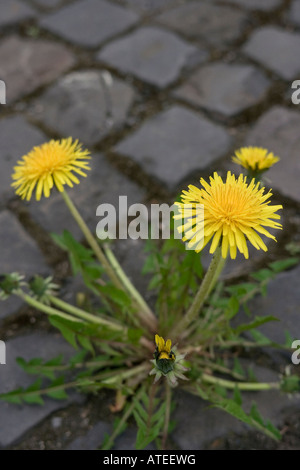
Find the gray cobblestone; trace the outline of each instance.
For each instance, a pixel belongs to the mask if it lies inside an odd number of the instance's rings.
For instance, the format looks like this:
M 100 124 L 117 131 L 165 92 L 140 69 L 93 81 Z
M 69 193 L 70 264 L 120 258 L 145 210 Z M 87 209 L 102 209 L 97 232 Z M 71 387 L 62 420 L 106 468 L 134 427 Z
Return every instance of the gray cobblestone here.
M 15 362 L 16 358 L 20 356 L 27 360 L 37 357 L 50 360 L 62 353 L 66 359 L 72 356 L 74 352 L 71 348 L 60 335 L 47 334 L 43 333 L 34 333 L 27 335 L 12 339 L 6 343 L 6 365 L 1 365 L 1 374 L 0 393 L 6 393 L 21 386 L 26 388 L 36 379 L 24 372 Z M 83 397 L 75 393 L 70 393 L 68 400 L 63 401 L 53 400 L 46 397 L 44 406 L 30 405 L 26 404 L 22 405 L 16 405 L 7 403 L 0 401 L 0 409 L 2 425 L 0 429 L 0 448 L 8 446 L 19 440 L 25 432 L 30 430 L 54 411 L 65 407 L 70 404 L 83 401 Z
M 282 0 L 220 0 L 221 3 L 232 4 L 245 8 L 252 10 L 266 11 L 267 12 L 279 7 L 282 3 Z
M 126 73 L 131 73 L 140 79 L 160 87 L 168 86 L 178 78 L 183 68 L 188 65 L 190 60 L 199 53 L 196 47 L 190 45 L 172 33 L 163 30 L 158 28 L 148 27 L 144 27 L 132 33 L 126 37 L 115 41 L 106 46 L 98 55 L 98 59 L 105 62 Z M 204 60 L 206 57 L 206 52 L 202 50 Z
M 300 119 L 300 115 L 298 111 L 290 110 L 277 106 L 272 108 L 263 115 L 262 115 L 248 135 L 246 141 L 247 145 L 258 146 L 262 146 L 280 157 L 280 161 L 275 164 L 268 172 L 268 178 L 273 189 L 277 189 L 283 194 L 300 201 L 300 193 L 299 180 L 300 176 L 299 155 L 300 138 L 299 133 Z
M 216 111 L 228 116 L 233 116 L 258 103 L 265 95 L 271 83 L 262 72 L 256 68 L 250 65 L 245 65 L 225 64 L 221 62 L 217 62 L 202 67 L 195 73 L 181 86 L 174 92 L 175 96 L 180 98 L 193 105 L 199 106 L 211 111 Z
M 290 21 L 298 26 L 300 26 L 300 1 L 298 0 L 294 0 L 291 5 L 289 12 L 288 17 Z
M 14 166 L 21 157 L 31 150 L 34 145 L 39 145 L 45 141 L 46 137 L 37 129 L 26 121 L 24 117 L 20 115 L 14 115 L 0 120 L 0 160 L 1 164 L 0 179 L 0 196 L 2 201 L 13 196 L 14 192 L 11 186 L 12 181 L 11 176 Z
M 0 10 L 1 14 L 0 17 L 0 29 L 5 26 L 12 25 L 35 17 L 36 13 L 32 8 L 21 1 L 17 0 L 0 0 Z
M 7 84 L 7 104 L 11 104 L 12 102 L 29 94 L 52 81 L 75 64 L 74 56 L 63 45 L 41 39 L 38 41 L 31 39 L 26 39 L 15 36 L 11 36 L 4 39 L 0 44 L 1 79 Z
M 300 34 L 293 32 L 286 31 L 278 27 L 270 26 L 266 26 L 254 32 L 244 47 L 243 52 L 263 66 L 268 68 L 285 80 L 290 80 L 297 77 L 300 72 L 300 66 L 299 61 L 295 60 L 298 55 L 300 47 Z
M 42 255 L 40 251 L 16 218 L 9 211 L 4 211 L 0 213 L 0 244 L 1 248 L 0 255 L 0 259 L 1 273 L 5 273 L 18 272 L 24 275 L 28 278 L 34 274 L 42 274 L 49 273 L 50 269 L 46 265 Z M 21 306 L 22 302 L 14 296 L 9 299 L 0 303 L 0 319 L 7 317 L 18 310 Z
M 231 139 L 227 132 L 221 127 L 212 123 L 202 116 L 179 106 L 175 106 L 165 111 L 160 113 L 147 121 L 134 133 L 122 141 L 115 147 L 115 151 L 131 158 L 142 166 L 144 171 L 158 179 L 170 189 L 174 190 L 182 180 L 194 171 L 204 169 L 227 152 L 231 143 Z
M 193 39 L 204 40 L 213 45 L 223 47 L 230 44 L 239 38 L 243 31 L 248 21 L 245 13 L 229 6 L 221 6 L 209 3 L 195 1 L 163 13 L 157 17 L 157 21 Z
M 62 78 L 35 101 L 31 111 L 32 116 L 62 136 L 71 136 L 78 139 L 88 145 L 92 145 L 98 142 L 112 130 L 116 130 L 126 123 L 127 115 L 135 95 L 133 88 L 120 80 L 111 77 L 112 84 L 104 85 L 104 72 L 85 70 L 87 71 L 74 72 Z
M 48 15 L 41 20 L 40 25 L 44 28 L 61 37 L 76 44 L 87 47 L 95 47 L 111 37 L 124 31 L 135 24 L 138 19 L 138 15 L 132 11 L 127 10 L 115 4 L 102 0 L 80 0 L 59 10 L 59 11 Z

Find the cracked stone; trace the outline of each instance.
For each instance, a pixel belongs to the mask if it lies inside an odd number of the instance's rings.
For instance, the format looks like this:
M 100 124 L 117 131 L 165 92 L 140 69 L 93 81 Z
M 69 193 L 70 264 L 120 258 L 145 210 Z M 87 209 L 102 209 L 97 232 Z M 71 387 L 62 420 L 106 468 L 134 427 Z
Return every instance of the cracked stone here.
M 0 45 L 1 78 L 7 85 L 7 104 L 11 104 L 12 102 L 33 92 L 42 86 L 48 84 L 75 64 L 75 58 L 63 45 L 41 39 L 37 40 L 20 38 L 16 36 L 10 36 L 2 41 Z
M 300 62 L 294 59 L 298 57 L 300 48 L 300 34 L 293 32 L 286 31 L 278 27 L 266 26 L 254 32 L 243 48 L 243 52 L 263 66 L 274 72 L 282 78 L 286 80 L 290 80 L 297 77 L 300 72 Z
M 233 116 L 256 104 L 262 100 L 270 86 L 270 82 L 266 77 L 263 72 L 251 65 L 242 65 L 228 64 L 217 62 L 202 67 L 195 73 L 181 86 L 175 91 L 174 95 L 188 102 L 188 103 L 202 107 L 210 111 L 216 111 L 228 116 Z
M 282 0 L 219 0 L 221 4 L 222 3 L 229 3 L 234 4 L 243 8 L 250 9 L 248 10 L 270 11 L 280 6 L 282 2 Z
M 158 22 L 179 32 L 193 39 L 206 40 L 209 44 L 222 47 L 230 44 L 239 38 L 243 31 L 249 20 L 246 13 L 228 6 L 220 6 L 194 1 L 165 12 L 160 15 L 156 18 Z
M 280 106 L 275 106 L 260 117 L 246 138 L 246 145 L 265 147 L 276 155 L 280 157 L 280 161 L 275 164 L 268 172 L 267 176 L 273 189 L 277 189 L 283 194 L 300 202 L 300 189 L 299 185 L 300 173 L 300 161 L 299 156 L 300 138 L 299 133 L 300 119 L 300 115 L 298 111 L 284 108 Z
M 30 19 L 35 17 L 36 13 L 33 9 L 20 1 L 16 0 L 9 0 L 11 1 L 4 0 L 0 0 L 0 9 L 1 13 L 0 20 L 0 28 L 10 25 L 16 24 Z
M 300 26 L 300 1 L 298 0 L 294 0 L 291 5 L 288 15 L 288 18 L 290 21 L 298 26 Z
M 41 144 L 47 140 L 45 136 L 36 128 L 27 122 L 23 116 L 19 115 L 14 115 L 0 120 L 0 152 L 1 158 L 0 187 L 0 197 L 2 201 L 14 196 L 14 191 L 11 185 L 12 181 L 11 176 L 14 166 L 20 158 L 28 152 L 35 146 Z
M 139 18 L 136 13 L 114 4 L 108 2 L 104 0 L 80 0 L 44 17 L 40 22 L 40 26 L 75 44 L 88 47 L 95 47 L 113 36 L 121 33 L 135 24 Z
M 135 132 L 119 143 L 115 148 L 116 152 L 131 158 L 142 167 L 144 171 L 161 181 L 170 189 L 175 189 L 182 180 L 194 171 L 204 169 L 228 151 L 231 143 L 231 139 L 227 131 L 220 126 L 214 124 L 202 116 L 179 106 L 175 106 L 160 113 L 147 121 Z
M 47 267 L 42 254 L 34 242 L 30 237 L 16 218 L 9 211 L 4 211 L 0 213 L 0 244 L 1 248 L 0 255 L 0 259 L 1 273 L 5 273 L 18 272 L 26 276 L 27 279 L 34 274 L 49 274 L 49 268 Z M 4 318 L 16 312 L 23 304 L 17 297 L 13 296 L 11 298 L 0 302 L 0 319 Z
M 135 94 L 133 88 L 121 80 L 114 78 L 107 72 L 93 71 L 86 71 L 74 72 L 62 78 L 36 100 L 30 112 L 34 118 L 41 121 L 48 127 L 63 136 L 71 136 L 78 139 L 89 146 L 98 142 L 112 130 L 117 130 L 126 123 L 127 116 L 134 99 Z M 111 81 L 106 85 L 107 76 Z
M 74 355 L 74 350 L 65 341 L 60 335 L 47 334 L 39 332 L 11 339 L 6 344 L 6 365 L 1 365 L 1 376 L 0 393 L 6 393 L 21 386 L 27 387 L 36 380 L 33 376 L 26 373 L 17 365 L 16 358 L 20 356 L 27 360 L 37 357 L 49 360 L 61 354 L 67 359 Z M 2 425 L 0 429 L 0 449 L 11 445 L 20 439 L 24 433 L 29 431 L 53 412 L 63 408 L 73 403 L 82 403 L 83 397 L 74 392 L 71 392 L 68 399 L 64 401 L 45 398 L 45 404 L 41 406 L 25 404 L 21 405 L 16 405 L 7 403 L 0 401 L 0 412 Z
M 81 178 L 81 185 L 75 185 L 73 189 L 68 189 L 68 193 L 80 211 L 81 214 L 89 226 L 93 233 L 95 233 L 97 224 L 100 219 L 96 214 L 96 210 L 99 204 L 106 203 L 111 204 L 115 207 L 118 215 L 119 200 L 119 196 L 128 196 L 128 205 L 136 203 L 142 202 L 145 196 L 145 191 L 118 171 L 100 154 L 93 154 L 90 164 L 92 171 L 88 173 L 87 178 Z M 83 238 L 81 231 L 72 217 L 64 203 L 60 194 L 54 192 L 49 199 L 43 198 L 40 202 L 32 201 L 28 203 L 28 209 L 33 218 L 47 231 L 58 233 L 62 233 L 65 229 L 71 232 L 75 238 L 79 239 Z
M 189 61 L 193 61 L 196 55 L 201 54 L 203 61 L 207 56 L 206 51 L 200 51 L 195 47 L 186 43 L 171 32 L 167 32 L 161 29 L 152 27 L 144 27 L 130 34 L 107 45 L 98 55 L 98 59 L 126 73 L 131 73 L 140 79 L 159 87 L 164 87 L 169 85 L 178 78 L 183 68 L 189 65 Z

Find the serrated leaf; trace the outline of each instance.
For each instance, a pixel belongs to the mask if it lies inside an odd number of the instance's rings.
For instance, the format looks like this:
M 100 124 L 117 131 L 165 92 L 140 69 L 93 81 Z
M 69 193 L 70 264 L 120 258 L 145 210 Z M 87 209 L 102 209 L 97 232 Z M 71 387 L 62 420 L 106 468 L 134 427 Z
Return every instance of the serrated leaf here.
M 241 406 L 242 404 L 242 398 L 239 388 L 236 386 L 234 390 L 234 400 L 237 404 Z
M 264 426 L 264 422 L 261 415 L 260 414 L 257 408 L 257 406 L 255 402 L 254 401 L 251 407 L 250 414 L 250 415 L 253 419 L 263 426 Z
M 273 262 L 269 264 L 269 267 L 276 273 L 280 273 L 278 272 L 284 271 L 293 266 L 297 265 L 299 262 L 299 258 L 295 257 L 291 257 L 293 258 L 289 258 Z
M 234 334 L 238 335 L 243 332 L 246 331 L 255 329 L 264 324 L 271 321 L 279 321 L 276 317 L 269 315 L 267 316 L 255 317 L 255 318 L 252 322 L 247 324 L 243 324 L 234 329 L 233 330 Z

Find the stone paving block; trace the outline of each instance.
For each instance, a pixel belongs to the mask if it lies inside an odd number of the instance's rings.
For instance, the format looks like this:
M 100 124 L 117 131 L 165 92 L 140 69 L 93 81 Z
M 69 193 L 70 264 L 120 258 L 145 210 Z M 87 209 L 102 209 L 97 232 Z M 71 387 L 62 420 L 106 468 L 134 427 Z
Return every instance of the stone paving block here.
M 1 11 L 0 20 L 0 29 L 5 26 L 16 24 L 30 19 L 36 17 L 36 13 L 32 8 L 21 1 L 17 0 L 0 0 L 0 13 Z
M 127 5 L 136 9 L 139 11 L 144 12 L 151 13 L 158 10 L 175 5 L 182 3 L 182 0 L 121 0 L 121 4 Z
M 289 331 L 292 337 L 296 339 L 300 339 L 300 293 L 299 289 L 300 273 L 300 266 L 277 275 L 275 279 L 268 284 L 266 297 L 259 296 L 253 299 L 249 304 L 249 308 L 251 312 L 255 312 L 256 316 L 272 315 L 281 321 L 278 322 L 269 322 L 259 328 L 260 331 L 272 340 L 281 344 L 285 344 L 285 331 Z M 249 322 L 249 318 L 244 315 L 243 318 L 245 322 Z M 291 365 L 290 359 L 286 365 Z M 240 317 L 240 323 L 242 318 Z
M 166 87 L 179 78 L 180 73 L 198 53 L 202 53 L 203 60 L 208 56 L 204 50 L 199 52 L 197 48 L 187 43 L 172 33 L 158 28 L 150 27 L 144 27 L 130 34 L 107 45 L 98 55 L 98 59 L 126 73 L 130 73 L 136 76 L 140 79 L 159 87 Z
M 180 449 L 186 449 L 201 450 L 205 449 L 210 442 L 219 437 L 222 437 L 229 433 L 244 434 L 253 428 L 239 421 L 224 411 L 213 408 L 209 408 L 210 403 L 199 398 L 182 391 L 175 391 L 176 407 L 172 417 L 176 422 L 176 427 L 172 434 L 172 439 Z M 283 424 L 285 415 L 293 408 L 299 410 L 299 397 L 296 395 L 289 396 L 277 390 L 253 392 L 242 392 L 242 396 L 243 402 L 242 407 L 249 414 L 253 402 L 255 401 L 258 409 L 265 421 L 270 420 L 275 426 L 279 426 Z M 258 380 L 262 382 L 278 382 L 279 378 L 279 374 L 268 368 L 256 365 L 253 361 L 241 359 L 243 366 L 251 367 Z
M 145 172 L 158 179 L 170 189 L 175 189 L 182 180 L 194 171 L 204 169 L 228 151 L 231 141 L 229 134 L 220 126 L 214 124 L 202 116 L 179 106 L 174 106 L 169 109 L 160 113 L 147 121 L 135 132 L 119 143 L 114 150 L 118 153 L 129 157 L 139 164 Z
M 263 66 L 278 74 L 282 79 L 289 80 L 297 78 L 300 72 L 300 62 L 294 59 L 299 56 L 300 44 L 300 34 L 295 32 L 286 31 L 281 28 L 273 26 L 265 26 L 252 34 L 242 50 L 245 54 Z
M 113 36 L 121 33 L 135 24 L 139 19 L 138 15 L 134 12 L 104 0 L 80 0 L 44 17 L 40 22 L 40 26 L 75 44 L 87 47 L 95 47 Z
M 295 110 L 286 109 L 280 106 L 275 106 L 260 117 L 246 138 L 246 145 L 266 147 L 269 151 L 273 151 L 275 155 L 279 156 L 281 160 L 272 167 L 268 172 L 267 176 L 270 181 L 270 186 L 279 191 L 283 194 L 300 202 L 300 188 L 299 184 L 300 174 L 300 161 L 299 157 L 300 139 L 299 133 L 300 119 L 300 114 L 295 105 Z
M 62 78 L 37 99 L 30 111 L 33 117 L 62 136 L 71 136 L 78 139 L 88 145 L 92 145 L 99 141 L 111 131 L 116 130 L 126 123 L 127 116 L 134 99 L 135 94 L 133 88 L 121 80 L 112 77 L 105 72 L 86 70 L 87 71 L 74 72 Z M 106 75 L 112 82 L 106 85 L 105 79 Z
M 246 13 L 230 6 L 221 6 L 205 2 L 194 1 L 165 12 L 160 15 L 156 18 L 158 22 L 179 32 L 190 38 L 201 40 L 205 39 L 211 45 L 222 47 L 231 44 L 239 38 L 243 32 L 247 24 L 249 19 Z
M 35 274 L 49 274 L 50 269 L 46 265 L 42 254 L 34 242 L 26 232 L 17 219 L 9 211 L 4 211 L 0 213 L 0 244 L 1 248 L 0 253 L 0 272 L 5 273 L 18 272 L 24 275 L 28 278 Z M 7 300 L 0 302 L 0 319 L 7 317 L 11 314 L 16 312 L 23 304 L 18 298 L 14 296 Z
M 291 5 L 290 8 L 288 15 L 288 18 L 290 21 L 298 26 L 300 26 L 300 1 L 298 0 L 294 0 Z
M 100 221 L 101 217 L 96 215 L 96 210 L 99 204 L 106 203 L 111 204 L 115 207 L 118 215 L 119 200 L 119 196 L 128 196 L 128 205 L 135 203 L 142 202 L 145 196 L 145 191 L 111 166 L 102 154 L 94 154 L 90 163 L 92 171 L 88 172 L 87 178 L 81 178 L 81 185 L 75 185 L 73 189 L 69 188 L 68 192 L 70 196 L 79 209 L 81 214 L 95 235 L 97 223 Z M 28 209 L 34 219 L 44 227 L 48 232 L 62 233 L 64 229 L 68 230 L 78 239 L 83 238 L 80 230 L 68 210 L 60 194 L 53 193 L 48 199 L 44 198 L 38 202 L 32 200 L 28 205 Z
M 27 374 L 17 365 L 15 361 L 17 357 L 22 357 L 27 360 L 31 359 L 35 357 L 40 357 L 46 360 L 56 357 L 61 354 L 67 359 L 74 355 L 74 351 L 59 334 L 47 334 L 40 332 L 36 332 L 27 335 L 18 337 L 8 341 L 6 344 L 6 365 L 0 365 L 1 382 L 0 383 L 0 393 L 6 393 L 21 386 L 26 388 L 35 381 L 35 377 Z M 31 429 L 47 417 L 50 413 L 63 408 L 72 403 L 81 403 L 84 399 L 82 395 L 72 392 L 67 400 L 62 401 L 45 398 L 45 403 L 43 406 L 39 405 L 31 405 L 27 404 L 19 405 L 10 404 L 2 401 L 0 403 L 1 424 L 0 433 L 0 448 L 9 446 L 21 438 L 23 434 Z
M 14 195 L 14 191 L 11 187 L 12 180 L 11 175 L 13 172 L 13 168 L 19 159 L 28 152 L 35 146 L 41 144 L 47 140 L 42 132 L 27 122 L 23 116 L 19 115 L 15 115 L 4 118 L 0 120 L 0 160 L 1 164 L 0 179 L 0 197 L 3 202 Z
M 174 396 L 176 404 L 172 417 L 176 424 L 175 430 L 171 434 L 172 441 L 181 449 L 192 450 L 201 450 L 205 448 L 206 443 L 229 432 L 240 432 L 244 429 L 243 424 L 223 411 L 215 408 L 209 408 L 210 403 L 183 391 L 176 390 Z
M 33 0 L 35 4 L 41 7 L 46 8 L 54 8 L 60 6 L 63 2 L 65 0 Z
M 268 12 L 273 10 L 273 9 L 277 8 L 282 4 L 282 0 L 219 0 L 220 3 L 232 4 L 251 10 L 265 11 Z
M 1 79 L 7 84 L 7 105 L 11 104 L 12 102 L 33 92 L 40 87 L 49 83 L 75 64 L 75 59 L 65 46 L 60 44 L 41 39 L 37 40 L 21 38 L 16 36 L 11 36 L 4 39 L 0 44 Z
M 89 430 L 86 435 L 78 437 L 72 442 L 68 445 L 67 450 L 97 450 L 103 441 L 106 435 L 112 433 L 112 427 L 107 422 L 99 421 L 96 425 Z
M 230 117 L 235 115 L 256 104 L 262 100 L 270 86 L 270 82 L 262 72 L 254 66 L 246 65 L 227 64 L 220 62 L 216 62 L 202 67 L 196 72 L 174 92 L 174 95 L 186 101 L 192 105 L 196 105 L 204 108 L 210 111 L 216 111 Z

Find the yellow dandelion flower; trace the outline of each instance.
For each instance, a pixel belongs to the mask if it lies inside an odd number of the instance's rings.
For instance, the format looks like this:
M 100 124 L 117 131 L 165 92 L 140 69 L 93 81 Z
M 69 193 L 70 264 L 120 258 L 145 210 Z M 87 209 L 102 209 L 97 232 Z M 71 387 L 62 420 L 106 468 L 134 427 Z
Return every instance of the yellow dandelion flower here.
M 236 163 L 253 172 L 262 172 L 268 169 L 281 159 L 270 152 L 266 149 L 258 147 L 243 147 L 235 152 L 235 156 L 232 157 L 232 162 Z
M 229 170 L 225 183 L 216 171 L 208 184 L 203 178 L 199 181 L 203 186 L 202 190 L 190 184 L 188 191 L 183 191 L 181 198 L 182 202 L 177 203 L 180 214 L 173 216 L 178 219 L 184 214 L 184 207 L 187 203 L 192 209 L 188 218 L 178 230 L 184 234 L 183 241 L 188 241 L 188 246 L 198 252 L 211 240 L 210 253 L 214 253 L 217 247 L 221 242 L 222 250 L 222 257 L 226 258 L 229 250 L 232 259 L 236 258 L 237 249 L 247 258 L 249 257 L 247 240 L 257 249 L 267 251 L 267 247 L 259 235 L 259 233 L 276 240 L 264 227 L 278 229 L 282 228 L 281 224 L 273 220 L 280 219 L 280 215 L 276 214 L 277 210 L 282 209 L 282 205 L 275 205 L 271 206 L 268 200 L 272 194 L 270 191 L 264 195 L 265 188 L 260 188 L 260 184 L 255 182 L 254 177 L 247 185 L 247 177 L 241 174 L 237 179 Z M 204 208 L 204 226 L 197 227 L 196 222 L 198 221 L 196 211 L 200 203 Z M 199 243 L 199 235 L 199 231 L 202 238 Z
M 74 141 L 70 138 L 58 140 L 52 140 L 39 146 L 34 148 L 18 162 L 14 169 L 12 186 L 16 189 L 16 194 L 29 201 L 35 188 L 36 188 L 36 199 L 40 201 L 42 194 L 48 198 L 52 189 L 55 184 L 58 191 L 63 192 L 65 184 L 73 188 L 73 183 L 79 184 L 81 182 L 74 173 L 86 177 L 85 171 L 90 169 L 86 160 L 91 158 L 88 150 L 82 150 L 82 147 L 78 140 Z
M 156 350 L 157 359 L 170 359 L 172 355 L 171 354 L 171 341 L 169 338 L 166 342 L 163 338 L 156 334 L 155 336 L 155 340 L 156 346 L 157 352 Z

